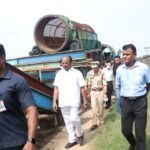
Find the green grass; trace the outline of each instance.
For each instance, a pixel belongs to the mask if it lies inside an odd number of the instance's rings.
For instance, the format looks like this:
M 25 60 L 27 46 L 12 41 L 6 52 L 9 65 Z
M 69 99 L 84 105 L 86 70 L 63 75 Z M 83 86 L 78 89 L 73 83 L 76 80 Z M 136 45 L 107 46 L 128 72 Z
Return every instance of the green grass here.
M 115 103 L 112 108 L 109 111 L 105 118 L 105 122 L 103 128 L 98 130 L 98 131 L 95 137 L 94 138 L 91 146 L 91 150 L 127 150 L 129 145 L 125 138 L 123 136 L 121 132 L 121 127 L 120 116 L 121 115 L 116 112 Z M 150 150 L 150 102 L 148 105 L 148 119 L 146 132 L 147 134 L 147 150 Z M 150 101 L 150 92 L 148 96 L 148 101 Z

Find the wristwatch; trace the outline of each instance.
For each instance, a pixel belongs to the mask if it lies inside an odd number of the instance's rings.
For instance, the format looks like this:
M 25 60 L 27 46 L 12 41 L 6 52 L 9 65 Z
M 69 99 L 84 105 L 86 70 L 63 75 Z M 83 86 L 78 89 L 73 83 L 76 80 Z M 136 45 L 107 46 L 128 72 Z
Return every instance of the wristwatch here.
M 33 144 L 36 144 L 36 139 L 31 137 L 28 137 L 27 142 L 29 142 Z

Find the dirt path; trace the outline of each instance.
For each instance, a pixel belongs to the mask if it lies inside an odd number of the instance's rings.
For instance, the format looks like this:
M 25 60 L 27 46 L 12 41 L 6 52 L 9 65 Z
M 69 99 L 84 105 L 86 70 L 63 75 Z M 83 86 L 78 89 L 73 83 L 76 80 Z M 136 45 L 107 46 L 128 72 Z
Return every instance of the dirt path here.
M 64 126 L 60 127 L 54 128 L 54 126 L 49 127 L 49 124 L 47 123 L 41 123 L 41 129 L 39 129 L 38 136 L 38 141 L 37 150 L 65 150 L 65 146 L 68 141 L 67 138 L 67 134 L 66 130 Z M 76 145 L 69 149 L 72 150 L 90 150 L 90 146 L 92 142 L 94 136 L 95 136 L 97 129 L 91 132 L 89 132 L 89 129 L 91 125 L 91 110 L 88 110 L 83 113 L 81 113 L 81 121 L 84 132 L 85 144 L 82 146 Z M 51 123 L 49 118 L 49 122 L 47 118 L 47 122 Z
M 68 142 L 68 137 L 67 132 L 65 126 L 61 126 L 55 127 L 54 122 L 54 117 L 52 117 L 49 115 L 44 115 L 44 117 L 41 117 L 39 123 L 40 129 L 39 127 L 37 138 L 38 143 L 36 149 L 37 150 L 65 150 L 65 146 Z M 91 150 L 91 145 L 93 142 L 93 138 L 96 134 L 99 129 L 97 129 L 91 132 L 89 132 L 89 129 L 91 125 L 91 109 L 89 109 L 83 112 L 81 110 L 80 115 L 81 119 L 82 127 L 84 131 L 84 141 L 85 141 L 83 146 L 76 145 L 69 149 L 70 150 Z M 105 116 L 108 114 L 109 110 L 106 110 L 105 108 L 104 115 Z M 116 103 L 115 102 L 115 97 L 112 97 L 112 104 Z M 103 126 L 102 126 L 100 130 L 104 129 L 103 128 Z

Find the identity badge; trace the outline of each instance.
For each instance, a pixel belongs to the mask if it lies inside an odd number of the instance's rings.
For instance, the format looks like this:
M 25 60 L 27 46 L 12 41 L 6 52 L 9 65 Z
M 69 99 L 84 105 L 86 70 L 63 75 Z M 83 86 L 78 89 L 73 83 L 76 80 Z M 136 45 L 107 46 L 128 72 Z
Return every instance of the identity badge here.
M 0 112 L 6 111 L 6 106 L 5 108 L 4 101 L 2 100 L 0 100 Z

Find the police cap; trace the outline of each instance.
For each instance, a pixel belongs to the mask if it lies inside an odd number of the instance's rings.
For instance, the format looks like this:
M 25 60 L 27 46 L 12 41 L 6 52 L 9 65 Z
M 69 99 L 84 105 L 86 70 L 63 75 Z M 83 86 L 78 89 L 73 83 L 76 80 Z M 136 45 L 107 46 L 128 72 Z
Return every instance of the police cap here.
M 99 66 L 99 61 L 92 61 L 91 64 L 91 68 L 95 68 Z

